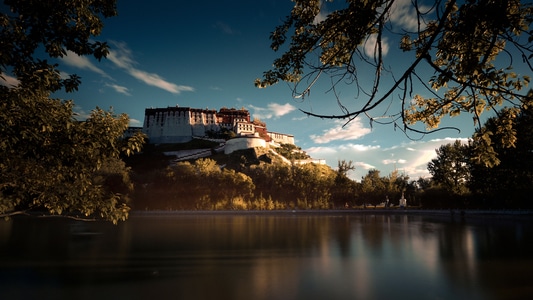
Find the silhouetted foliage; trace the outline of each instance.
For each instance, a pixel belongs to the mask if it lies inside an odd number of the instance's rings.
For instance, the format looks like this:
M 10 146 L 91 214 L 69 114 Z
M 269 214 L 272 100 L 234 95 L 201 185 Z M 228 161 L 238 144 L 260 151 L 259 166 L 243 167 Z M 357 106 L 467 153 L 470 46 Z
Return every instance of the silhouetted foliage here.
M 360 190 L 359 185 L 353 180 L 348 177 L 348 172 L 355 170 L 355 166 L 354 166 L 352 161 L 339 160 L 334 182 L 332 189 L 332 198 L 334 207 L 342 207 L 349 208 L 355 206 L 356 199 L 358 198 Z
M 65 214 L 83 217 L 101 217 L 114 222 L 128 218 L 128 194 L 131 189 L 127 167 L 118 159 L 121 153 L 128 155 L 139 150 L 145 138 L 141 133 L 127 139 L 122 138 L 129 122 L 127 115 L 118 115 L 96 108 L 86 121 L 76 121 L 72 101 L 51 98 L 52 93 L 63 89 L 67 92 L 76 91 L 81 79 L 74 74 L 65 79 L 60 76 L 58 65 L 49 63 L 45 58 L 58 58 L 67 55 L 91 55 L 100 60 L 108 54 L 107 44 L 92 39 L 101 33 L 103 25 L 102 18 L 116 15 L 115 0 L 84 1 L 80 0 L 64 1 L 17 1 L 5 0 L 0 15 L 0 75 L 7 85 L 0 85 L 0 198 L 0 215 L 7 216 L 33 209 L 44 210 L 52 214 Z
M 472 179 L 469 185 L 473 192 L 475 192 L 477 197 L 476 201 L 480 205 L 495 207 L 509 207 L 532 208 L 533 204 L 530 200 L 530 196 L 533 192 L 533 108 L 530 106 L 519 111 L 505 110 L 500 114 L 512 114 L 514 118 L 512 126 L 516 133 L 516 142 L 510 147 L 502 141 L 506 139 L 505 133 L 499 130 L 494 118 L 488 119 L 481 130 L 492 135 L 492 145 L 500 162 L 497 166 L 490 168 L 482 164 L 472 164 L 471 169 Z
M 454 194 L 463 195 L 469 193 L 467 186 L 470 180 L 470 153 L 469 145 L 463 144 L 458 139 L 452 144 L 443 145 L 436 149 L 437 158 L 431 160 L 428 164 L 428 169 L 432 177 L 433 182 L 440 185 L 450 194 Z
M 468 1 L 438 0 L 433 2 L 392 0 L 351 0 L 339 1 L 295 1 L 293 10 L 270 35 L 272 50 L 283 52 L 273 63 L 273 68 L 254 81 L 257 87 L 266 87 L 282 81 L 293 83 L 293 97 L 304 98 L 323 76 L 332 86 L 330 91 L 339 107 L 339 114 L 328 114 L 303 111 L 308 115 L 322 118 L 345 119 L 350 121 L 359 116 L 367 116 L 371 123 L 394 124 L 395 129 L 423 134 L 437 130 L 443 116 L 471 115 L 475 125 L 480 125 L 480 115 L 486 111 L 494 111 L 503 104 L 518 107 L 529 103 L 532 97 L 525 88 L 531 79 L 527 74 L 517 74 L 512 68 L 522 67 L 528 74 L 532 71 L 533 43 L 533 3 L 516 0 L 472 0 Z M 480 132 L 473 137 L 476 142 L 478 162 L 491 166 L 497 163 L 490 143 L 491 134 Z M 503 143 L 513 145 L 514 131 L 507 125 L 511 121 L 507 115 L 498 115 L 497 126 L 507 136 Z M 337 88 L 343 84 L 353 85 L 355 103 L 346 106 L 337 95 Z M 362 67 L 373 69 L 369 72 L 365 70 L 364 77 L 373 74 L 373 85 L 369 87 L 362 83 Z M 404 53 L 400 59 L 395 55 L 387 55 L 387 49 L 398 46 Z M 425 131 L 412 126 L 419 121 L 427 126 Z

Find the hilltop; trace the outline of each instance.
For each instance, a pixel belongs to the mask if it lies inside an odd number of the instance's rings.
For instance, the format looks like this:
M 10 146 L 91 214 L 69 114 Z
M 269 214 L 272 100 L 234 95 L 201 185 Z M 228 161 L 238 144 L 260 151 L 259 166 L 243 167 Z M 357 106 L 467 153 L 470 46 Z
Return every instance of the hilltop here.
M 303 150 L 293 144 L 283 144 L 278 147 L 260 147 L 238 150 L 228 154 L 220 151 L 221 145 L 217 142 L 196 140 L 188 143 L 175 144 L 147 145 L 143 152 L 125 160 L 132 171 L 132 178 L 135 186 L 131 206 L 135 210 L 262 210 L 285 209 L 329 209 L 340 203 L 335 203 L 333 195 L 338 189 L 350 193 L 350 181 L 336 181 L 338 174 L 327 165 L 315 163 Z M 174 154 L 183 152 L 206 154 L 206 157 L 185 159 L 180 159 Z
M 224 154 L 223 147 L 220 142 L 206 139 L 192 139 L 191 141 L 183 143 L 161 144 L 145 144 L 143 152 L 134 156 L 125 158 L 126 163 L 131 167 L 134 172 L 141 173 L 158 169 L 163 169 L 172 164 L 182 161 L 187 161 L 192 162 L 199 158 L 210 158 L 217 162 L 217 165 L 236 170 L 244 166 L 264 164 L 284 164 L 299 163 L 304 161 L 311 160 L 310 156 L 298 146 L 290 144 L 282 144 L 278 147 L 270 147 L 266 148 L 260 147 L 244 149 L 235 151 L 229 154 Z

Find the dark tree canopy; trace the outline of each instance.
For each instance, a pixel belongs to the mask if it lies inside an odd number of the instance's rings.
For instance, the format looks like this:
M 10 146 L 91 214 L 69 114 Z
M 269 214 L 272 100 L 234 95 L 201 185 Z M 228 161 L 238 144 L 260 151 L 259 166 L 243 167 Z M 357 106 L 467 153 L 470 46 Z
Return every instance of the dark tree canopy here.
M 493 132 L 494 147 L 493 148 L 497 154 L 498 161 L 498 165 L 491 168 L 478 164 L 472 164 L 471 169 L 471 180 L 469 186 L 472 192 L 481 195 L 485 199 L 490 199 L 495 204 L 510 207 L 532 207 L 530 197 L 533 189 L 533 108 L 531 106 L 526 109 L 521 110 L 515 115 L 516 119 L 516 146 L 509 148 L 504 146 L 505 137 L 498 129 L 495 118 L 489 118 L 480 130 Z M 501 114 L 510 113 L 510 109 L 504 109 Z
M 488 110 L 496 114 L 500 106 L 521 107 L 531 105 L 532 99 L 526 88 L 530 80 L 528 74 L 532 71 L 533 39 L 531 24 L 533 20 L 533 3 L 522 3 L 518 0 L 438 0 L 434 1 L 374 0 L 320 1 L 296 0 L 290 15 L 270 35 L 272 50 L 284 52 L 274 62 L 272 69 L 264 73 L 262 78 L 255 81 L 256 86 L 265 87 L 284 81 L 294 84 L 293 97 L 306 97 L 321 76 L 331 80 L 333 93 L 340 108 L 340 114 L 330 115 L 304 111 L 308 115 L 324 118 L 334 118 L 351 120 L 365 114 L 372 122 L 393 124 L 405 132 L 428 133 L 437 130 L 443 116 L 456 116 L 464 113 L 472 115 L 475 126 L 480 126 L 480 115 Z M 411 54 L 408 64 L 400 69 L 394 67 L 394 58 L 386 55 L 385 42 Z M 345 83 L 354 86 L 354 108 L 350 109 L 336 96 L 335 89 Z M 507 114 L 499 117 L 500 126 L 508 135 L 507 146 L 512 146 L 514 141 L 513 122 Z M 363 65 L 373 68 L 373 86 L 364 86 L 360 83 L 361 75 L 358 71 Z M 383 116 L 378 109 L 389 106 L 393 101 L 401 104 L 399 111 Z M 488 153 L 488 157 L 480 156 L 480 161 L 494 162 L 490 149 L 491 145 L 480 144 L 480 153 Z M 409 14 L 413 22 L 407 26 L 399 26 L 400 13 Z M 474 138 L 490 140 L 490 133 L 481 133 Z M 419 121 L 426 125 L 426 130 L 420 130 L 413 125 Z M 513 70 L 519 68 L 526 70 L 526 74 L 518 74 Z M 392 82 L 383 80 L 384 73 L 393 78 Z M 373 46 L 371 53 L 364 52 L 369 44 Z M 328 5 L 328 15 L 323 14 L 324 5 Z M 428 69 L 432 75 L 426 76 Z
M 469 146 L 460 142 L 458 139 L 452 144 L 443 145 L 436 150 L 437 158 L 431 160 L 428 164 L 428 169 L 434 182 L 442 186 L 448 192 L 459 195 L 467 193 L 467 185 L 470 179 L 470 169 Z
M 64 57 L 68 50 L 80 55 L 92 55 L 99 60 L 105 57 L 108 53 L 108 47 L 105 42 L 93 41 L 91 38 L 100 34 L 103 28 L 103 18 L 111 17 L 116 15 L 116 0 L 96 0 L 92 1 L 80 0 L 58 0 L 46 1 L 24 0 L 5 0 L 4 5 L 9 7 L 9 12 L 0 14 L 0 36 L 2 41 L 0 45 L 0 75 L 5 76 L 8 71 L 14 75 L 20 82 L 22 86 L 45 88 L 52 93 L 64 87 L 68 91 L 76 90 L 80 82 L 80 77 L 73 75 L 66 79 L 61 79 L 56 65 L 42 59 L 40 52 L 45 51 L 50 58 Z M 37 80 L 36 75 L 47 81 Z
M 35 209 L 53 214 L 66 214 L 83 217 L 101 217 L 115 222 L 126 219 L 129 210 L 127 194 L 133 189 L 128 176 L 128 169 L 118 156 L 122 153 L 129 154 L 140 149 L 144 136 L 139 134 L 128 140 L 122 138 L 130 119 L 124 114 L 118 116 L 97 107 L 86 121 L 76 121 L 72 101 L 51 98 L 52 93 L 62 89 L 68 92 L 76 91 L 81 80 L 76 74 L 62 79 L 57 65 L 46 60 L 61 57 L 69 51 L 79 55 L 92 55 L 98 59 L 105 57 L 108 52 L 107 44 L 92 40 L 101 32 L 103 26 L 102 19 L 116 15 L 116 0 L 53 0 L 47 1 L 25 0 L 6 0 L 0 6 L 0 57 L 0 76 L 5 85 L 0 85 L 0 216 L 7 216 Z

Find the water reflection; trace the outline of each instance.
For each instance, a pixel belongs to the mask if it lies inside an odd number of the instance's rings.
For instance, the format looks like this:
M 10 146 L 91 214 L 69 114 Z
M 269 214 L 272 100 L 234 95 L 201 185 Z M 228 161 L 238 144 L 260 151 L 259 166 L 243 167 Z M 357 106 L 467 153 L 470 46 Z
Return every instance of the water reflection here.
M 533 247 L 529 240 L 533 232 L 532 221 L 528 219 L 436 216 L 377 214 L 216 214 L 183 214 L 137 215 L 117 226 L 99 222 L 86 223 L 63 219 L 16 218 L 0 224 L 0 288 L 4 299 L 23 299 L 46 298 L 63 299 L 126 298 L 140 299 L 153 298 L 188 299 L 388 299 L 392 298 L 431 299 L 522 299 L 533 294 L 530 278 L 533 273 Z

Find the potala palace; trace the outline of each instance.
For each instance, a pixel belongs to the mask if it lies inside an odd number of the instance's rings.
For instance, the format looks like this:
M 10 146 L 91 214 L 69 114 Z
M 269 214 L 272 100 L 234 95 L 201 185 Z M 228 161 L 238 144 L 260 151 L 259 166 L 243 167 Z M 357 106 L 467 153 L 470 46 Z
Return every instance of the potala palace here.
M 239 109 L 231 108 L 222 108 L 217 111 L 213 109 L 203 109 L 174 106 L 176 107 L 158 108 L 146 108 L 143 127 L 131 127 L 128 134 L 140 130 L 148 136 L 149 143 L 153 144 L 176 143 L 184 143 L 190 141 L 194 138 L 203 138 L 218 132 L 226 131 L 230 131 L 235 134 L 235 138 L 231 139 L 226 142 L 226 146 L 225 153 L 231 152 L 235 150 L 257 147 L 266 147 L 267 143 L 290 144 L 294 144 L 294 136 L 289 134 L 270 132 L 266 129 L 266 124 L 258 120 L 251 121 L 249 111 L 243 108 Z

